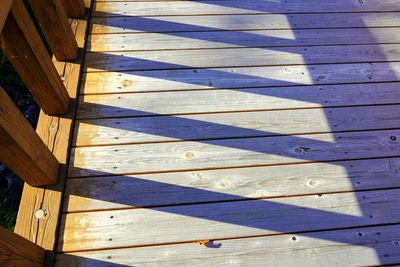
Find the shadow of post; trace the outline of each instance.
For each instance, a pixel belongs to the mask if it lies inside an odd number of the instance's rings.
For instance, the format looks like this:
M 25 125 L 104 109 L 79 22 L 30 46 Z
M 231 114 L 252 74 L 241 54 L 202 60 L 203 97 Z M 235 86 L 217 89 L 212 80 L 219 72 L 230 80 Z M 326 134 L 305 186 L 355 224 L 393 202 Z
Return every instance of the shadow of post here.
M 343 213 L 326 211 L 313 207 L 297 206 L 283 201 L 253 199 L 227 193 L 220 193 L 202 189 L 152 181 L 133 177 L 126 178 L 126 174 L 83 169 L 76 172 L 82 174 L 75 177 L 88 176 L 110 176 L 120 175 L 121 178 L 129 180 L 130 188 L 134 188 L 137 183 L 144 188 L 155 188 L 167 192 L 181 192 L 181 194 L 168 197 L 177 198 L 167 201 L 165 207 L 145 205 L 138 199 L 124 200 L 112 199 L 123 206 L 142 207 L 154 211 L 202 219 L 234 225 L 238 225 L 260 230 L 260 235 L 282 233 L 298 233 L 305 236 L 315 236 L 310 231 L 352 227 L 363 227 L 376 224 L 392 224 L 400 222 L 398 199 L 400 195 L 396 189 L 389 190 L 384 193 L 377 191 L 361 191 L 353 193 L 361 210 L 361 216 L 348 215 Z M 205 140 L 193 139 L 197 142 L 214 146 L 228 147 L 268 155 L 276 155 L 303 161 L 324 162 L 338 165 L 346 169 L 351 184 L 355 185 L 361 174 L 352 174 L 351 166 L 345 161 L 338 160 L 360 159 L 364 157 L 356 152 L 339 151 L 343 142 L 342 133 L 333 133 L 334 143 L 319 142 L 313 139 L 308 140 L 303 136 L 283 136 L 279 133 L 253 130 L 226 125 L 218 125 L 223 131 L 248 137 L 279 136 L 270 138 L 285 138 L 286 142 L 299 147 L 309 147 L 306 153 L 295 153 L 299 151 L 271 150 L 269 145 L 259 144 L 256 137 L 245 143 L 242 139 L 228 140 Z M 229 43 L 230 39 L 237 40 L 233 45 L 250 46 L 245 40 L 256 40 L 261 43 L 283 43 L 286 47 L 269 47 L 264 49 L 293 53 L 294 49 L 286 46 L 299 45 L 297 41 L 279 40 L 273 38 L 223 29 L 163 21 L 163 17 L 149 18 L 123 16 L 117 13 L 118 19 L 106 19 L 107 26 L 118 27 L 138 32 L 157 32 L 158 24 L 164 34 L 182 37 L 199 38 L 204 41 Z M 135 75 L 153 79 L 177 82 L 182 82 L 183 76 L 186 83 L 202 86 L 219 87 L 204 80 L 196 80 L 197 73 L 191 69 L 199 69 L 195 62 L 186 65 L 124 56 L 103 52 L 104 70 L 98 63 L 93 69 L 126 73 L 130 70 Z M 267 87 L 276 85 L 276 79 L 226 72 L 222 69 L 211 69 L 204 65 L 200 71 L 205 77 L 210 76 L 225 80 L 242 80 L 240 88 L 253 87 L 254 85 Z M 374 45 L 372 54 L 364 54 L 360 46 L 360 54 L 354 57 L 355 62 L 350 62 L 345 58 L 340 62 L 334 57 L 330 57 L 331 62 L 319 61 L 309 53 L 301 53 L 301 49 L 296 50 L 303 58 L 304 63 L 317 64 L 324 63 L 372 63 L 387 61 L 386 51 L 382 51 L 380 45 Z M 251 202 L 252 206 L 249 216 L 259 215 L 261 220 L 241 221 L 232 216 L 220 217 L 219 209 L 228 210 L 234 206 L 245 206 Z M 394 149 L 378 151 L 382 143 L 375 143 L 376 155 L 370 154 L 364 158 L 382 158 L 400 156 L 398 142 L 393 140 L 392 136 L 397 136 L 398 131 L 388 132 L 387 140 Z M 336 157 L 328 161 L 321 161 L 313 152 L 313 146 L 337 152 Z M 199 196 L 193 202 L 224 202 L 205 205 L 193 205 L 190 210 L 182 206 L 169 206 L 185 200 L 189 196 Z M 312 80 L 306 85 L 324 84 L 325 80 L 314 66 L 307 68 L 307 74 Z M 136 110 L 126 110 L 116 107 L 106 107 L 124 115 L 133 113 L 137 116 L 157 116 L 158 114 Z M 239 1 L 211 1 L 207 4 L 224 5 L 230 7 L 248 9 L 248 4 L 244 8 Z M 299 20 L 300 16 L 285 14 L 292 30 L 305 24 Z M 283 211 L 289 215 L 277 225 L 268 220 L 275 211 L 279 215 Z M 186 132 L 169 133 L 167 137 L 184 141 L 192 140 Z M 272 96 L 304 101 L 310 101 L 308 97 L 300 94 L 284 95 L 277 94 Z M 171 122 L 185 120 L 183 124 L 200 126 L 205 122 L 179 118 L 170 116 Z M 188 35 L 187 31 L 224 31 L 219 35 Z M 387 252 L 376 250 L 376 254 L 382 264 L 389 262 Z M 364 23 L 365 13 L 351 13 L 353 22 Z M 387 81 L 399 81 L 395 71 L 389 72 Z M 164 135 L 160 129 L 148 129 L 146 134 Z M 304 86 L 305 84 L 287 81 L 280 86 Z M 330 241 L 342 243 L 348 242 L 339 236 L 330 237 Z M 388 167 L 399 164 L 398 159 L 387 159 Z M 171 70 L 183 69 L 182 76 L 170 75 Z M 335 26 L 327 19 L 319 24 L 328 28 Z M 361 151 L 365 151 L 365 140 L 354 140 L 360 143 Z M 376 82 L 366 73 L 366 80 L 356 82 Z M 372 34 L 365 39 L 372 43 L 376 42 Z M 228 38 L 233 33 L 241 38 Z M 122 130 L 133 131 L 138 130 L 128 127 Z M 322 107 L 326 106 L 325 101 L 318 103 Z M 393 7 L 393 11 L 400 11 L 400 7 Z M 334 123 L 327 122 L 334 131 Z M 270 12 L 261 6 L 261 12 Z M 99 200 L 110 201 L 98 195 Z M 388 187 L 400 187 L 396 183 Z M 145 68 L 147 71 L 132 71 Z M 390 69 L 390 63 L 385 63 L 386 67 Z M 398 179 L 398 171 L 393 175 Z M 98 109 L 103 107 L 94 106 L 93 109 Z M 267 61 L 259 65 L 268 65 Z M 237 89 L 225 87 L 232 91 Z M 364 34 L 369 35 L 366 28 Z M 175 75 L 180 71 L 172 71 Z M 257 82 L 249 84 L 249 80 Z M 359 245 L 358 241 L 352 245 Z M 266 90 L 263 94 L 271 92 Z M 123 210 L 115 212 L 127 212 Z M 333 67 L 342 66 L 338 64 Z M 375 245 L 370 246 L 375 249 Z

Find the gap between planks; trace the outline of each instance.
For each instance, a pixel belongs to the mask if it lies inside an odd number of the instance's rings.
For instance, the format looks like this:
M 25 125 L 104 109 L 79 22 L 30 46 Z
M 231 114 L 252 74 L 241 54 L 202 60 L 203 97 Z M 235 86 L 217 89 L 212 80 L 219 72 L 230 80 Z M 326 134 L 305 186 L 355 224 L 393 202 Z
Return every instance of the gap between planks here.
M 125 248 L 86 252 L 80 252 L 57 255 L 56 266 L 74 265 L 85 266 L 107 266 L 111 264 L 116 264 L 134 266 L 156 266 L 160 264 L 164 266 L 192 266 L 217 265 L 222 266 L 234 262 L 244 263 L 254 266 L 264 267 L 266 262 L 273 266 L 283 265 L 288 266 L 317 266 L 343 263 L 354 266 L 365 266 L 397 263 L 400 262 L 400 256 L 394 252 L 399 250 L 396 242 L 400 239 L 399 233 L 400 225 L 391 225 L 389 226 L 381 226 L 343 230 L 327 231 L 310 233 L 306 236 L 285 234 L 275 236 L 225 240 L 216 240 L 212 242 L 218 249 L 201 246 L 197 243 L 190 243 L 162 246 L 135 248 Z M 305 255 L 316 255 L 325 255 L 321 257 L 305 257 Z M 328 241 L 335 239 L 341 239 L 341 242 Z M 372 247 L 378 249 L 377 256 Z M 384 256 L 390 251 L 390 257 Z M 196 259 L 191 258 L 196 254 Z
M 69 113 L 63 116 L 48 116 L 41 112 L 38 123 L 37 132 L 46 144 L 55 155 L 62 165 L 60 171 L 57 185 L 35 188 L 25 184 L 23 190 L 20 208 L 18 214 L 15 230 L 16 233 L 46 249 L 50 257 L 46 257 L 46 266 L 53 266 L 53 253 L 55 248 L 59 224 L 59 216 L 62 208 L 61 204 L 63 197 L 63 189 L 65 182 L 67 164 L 68 160 L 70 139 L 72 136 L 73 119 L 75 110 L 75 101 L 71 101 L 70 106 Z M 75 100 L 78 94 L 79 84 L 79 79 L 81 71 L 83 53 L 88 25 L 88 15 L 84 18 L 79 20 L 71 20 L 71 25 L 77 39 L 78 44 L 81 49 L 79 57 L 75 62 L 59 62 L 54 59 L 53 61 L 57 70 L 64 79 L 64 83 L 72 99 Z M 33 216 L 38 209 L 44 209 L 47 215 L 41 219 L 37 219 Z M 86 7 L 90 8 L 91 0 L 85 0 Z
M 297 88 L 312 86 L 316 88 L 326 85 L 355 84 L 356 89 L 364 83 L 397 82 L 400 75 L 400 62 L 384 63 L 334 64 L 320 64 L 289 66 L 238 68 L 196 69 L 163 70 L 159 71 L 149 70 L 145 71 L 103 72 L 84 73 L 81 94 L 100 95 L 115 93 L 135 93 L 171 91 L 190 91 L 209 90 L 232 89 L 238 91 L 242 89 L 267 88 L 277 95 L 282 87 L 291 87 L 283 90 L 293 90 Z
M 211 15 L 243 15 L 250 14 L 254 15 L 261 14 L 276 14 L 285 15 L 303 13 L 339 13 L 362 12 L 393 12 L 400 11 L 400 5 L 390 0 L 373 0 L 366 2 L 351 2 L 344 0 L 337 0 L 331 3 L 323 2 L 316 0 L 309 0 L 305 2 L 296 1 L 287 1 L 282 3 L 261 1 L 257 2 L 249 0 L 235 1 L 223 0 L 225 1 L 212 1 L 208 2 L 196 1 L 180 1 L 171 3 L 167 1 L 157 1 L 121 2 L 95 3 L 92 13 L 92 17 L 137 16 L 178 16 L 183 15 L 187 16 L 194 15 L 198 16 Z
M 331 133 L 374 130 L 395 129 L 399 127 L 400 123 L 398 112 L 400 105 L 381 105 L 369 106 L 323 108 L 288 110 L 266 111 L 254 111 L 230 113 L 219 113 L 176 116 L 138 117 L 85 120 L 76 121 L 73 147 L 137 144 L 167 142 L 179 142 L 201 140 L 229 139 L 247 137 L 297 135 Z M 366 118 L 365 114 L 373 114 Z
M 343 161 L 323 163 L 314 163 L 298 165 L 262 166 L 247 168 L 237 168 L 229 169 L 179 172 L 135 175 L 119 175 L 102 177 L 69 178 L 67 182 L 63 212 L 75 212 L 108 209 L 125 209 L 141 207 L 149 207 L 207 202 L 214 202 L 240 200 L 254 198 L 274 198 L 281 197 L 344 192 L 393 188 L 400 186 L 399 174 L 400 158 L 391 158 Z
M 142 209 L 117 210 L 79 213 L 70 213 L 63 216 L 61 230 L 63 228 L 59 245 L 59 252 L 69 252 L 73 251 L 126 246 L 141 246 L 180 242 L 189 242 L 199 240 L 211 240 L 272 234 L 336 229 L 395 223 L 400 223 L 399 206 L 395 204 L 399 198 L 399 189 L 372 191 L 307 196 L 266 200 L 254 200 L 192 205 L 176 206 Z M 117 223 L 118 231 L 112 231 Z M 169 231 L 163 231 L 168 224 Z M 295 216 L 296 222 L 292 221 Z
M 383 44 L 398 43 L 400 39 L 397 34 L 399 26 L 391 28 L 325 29 L 297 30 L 294 32 L 291 30 L 268 30 L 246 31 L 239 32 L 233 31 L 193 32 L 179 33 L 181 34 L 155 33 L 119 34 L 109 35 L 90 35 L 88 43 L 88 52 L 134 51 L 156 51 L 160 50 L 165 51 L 177 50 L 210 49 L 208 48 L 219 49 L 233 47 L 251 47 L 268 48 L 287 47 L 299 45 L 306 46 L 347 45 L 372 44 Z
M 237 31 L 254 30 L 284 30 L 338 28 L 354 28 L 377 27 L 396 27 L 400 25 L 400 18 L 397 12 L 390 12 L 388 13 L 379 13 L 325 14 L 322 16 L 319 14 L 296 14 L 290 15 L 290 23 L 284 15 L 241 15 L 231 16 L 227 15 L 213 16 L 188 16 L 168 17 L 168 16 L 156 18 L 152 17 L 122 17 L 100 18 L 93 18 L 91 26 L 91 34 L 139 33 L 148 32 L 156 33 L 169 32 L 200 32 L 233 30 Z

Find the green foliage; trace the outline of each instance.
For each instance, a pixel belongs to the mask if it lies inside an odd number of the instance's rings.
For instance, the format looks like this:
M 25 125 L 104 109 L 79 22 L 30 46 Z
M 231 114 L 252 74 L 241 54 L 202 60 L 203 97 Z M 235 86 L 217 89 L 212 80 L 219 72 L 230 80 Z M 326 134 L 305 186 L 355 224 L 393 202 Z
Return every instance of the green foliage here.
M 10 63 L 0 48 L 0 85 L 8 88 L 14 92 L 18 92 L 18 99 L 13 99 L 20 108 L 29 106 L 33 101 L 31 95 Z M 18 188 L 2 189 L 0 186 L 0 226 L 13 230 L 16 221 L 18 210 L 18 205 L 21 193 Z M 41 38 L 49 52 L 51 54 L 48 44 L 33 13 L 28 0 L 24 0 L 25 4 L 39 33 Z
M 1 81 L 0 83 L 3 84 L 9 85 L 17 89 L 25 87 L 17 74 L 14 70 L 10 63 L 7 59 L 2 51 L 0 49 L 0 73 Z
M 3 190 L 1 191 L 0 192 L 0 225 L 8 229 L 13 230 L 16 221 L 17 215 L 17 210 L 15 209 L 14 200 L 11 199 L 10 196 L 13 193 L 6 191 L 8 190 Z

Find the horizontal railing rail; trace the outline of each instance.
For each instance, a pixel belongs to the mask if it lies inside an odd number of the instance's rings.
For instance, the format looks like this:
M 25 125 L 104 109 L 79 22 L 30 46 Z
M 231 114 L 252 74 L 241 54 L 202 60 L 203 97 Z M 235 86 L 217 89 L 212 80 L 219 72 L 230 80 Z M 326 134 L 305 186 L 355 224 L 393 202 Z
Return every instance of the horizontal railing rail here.
M 0 0 L 0 47 L 44 113 L 50 115 L 63 114 L 69 112 L 70 98 L 66 88 L 55 66 L 30 14 L 23 0 Z M 22 114 L 4 90 L 0 86 L 0 160 L 5 164 L 18 176 L 31 186 L 44 186 L 56 183 L 59 175 L 59 162 Z M 84 16 L 86 11 L 84 0 L 29 0 L 29 4 L 38 22 L 53 55 L 59 61 L 74 61 L 78 56 L 78 46 L 68 18 L 76 18 Z M 0 257 L 0 261 L 11 266 L 43 266 L 45 252 L 44 249 L 17 235 L 0 227 L 0 250 L 4 252 Z

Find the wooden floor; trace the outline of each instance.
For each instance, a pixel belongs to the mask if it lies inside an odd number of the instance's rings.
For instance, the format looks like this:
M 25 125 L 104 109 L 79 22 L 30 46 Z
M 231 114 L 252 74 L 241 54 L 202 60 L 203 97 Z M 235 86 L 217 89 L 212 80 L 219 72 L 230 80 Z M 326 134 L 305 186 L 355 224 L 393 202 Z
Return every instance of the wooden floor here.
M 89 41 L 87 48 L 57 248 L 56 266 L 362 266 L 400 263 L 400 0 L 273 0 L 214 0 L 204 1 L 98 0 L 93 6 Z

